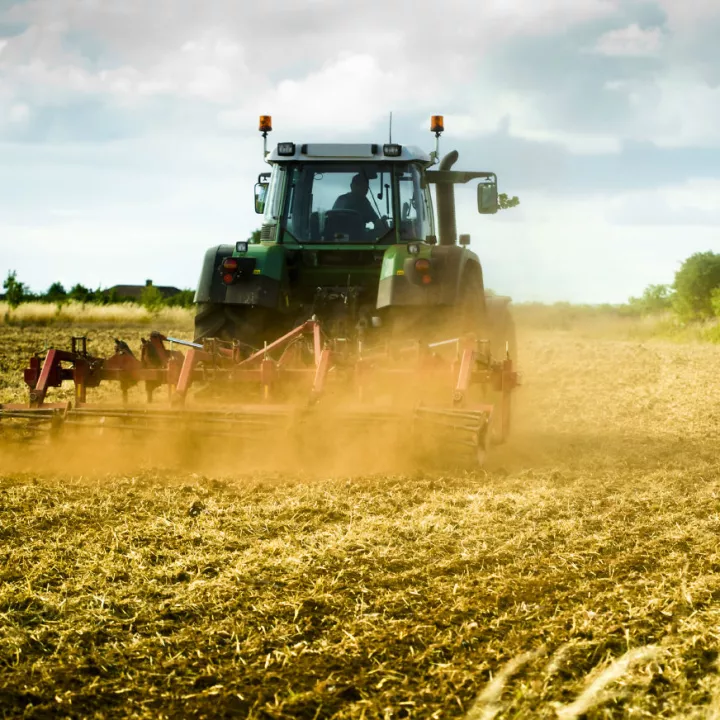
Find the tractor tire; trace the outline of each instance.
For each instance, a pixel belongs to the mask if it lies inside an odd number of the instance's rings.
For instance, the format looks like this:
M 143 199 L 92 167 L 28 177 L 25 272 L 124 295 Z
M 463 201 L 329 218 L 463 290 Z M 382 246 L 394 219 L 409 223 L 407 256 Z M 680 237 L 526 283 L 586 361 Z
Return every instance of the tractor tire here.
M 227 326 L 228 322 L 225 313 L 224 305 L 209 303 L 198 304 L 194 320 L 194 339 L 196 343 L 209 338 L 218 338 L 227 332 Z
M 454 310 L 454 326 L 459 336 L 473 334 L 480 337 L 487 325 L 487 308 L 481 278 L 475 273 L 467 273 L 463 279 L 456 308 Z
M 201 342 L 206 339 L 213 338 L 228 341 L 238 341 L 254 348 L 261 348 L 265 340 L 272 341 L 279 333 L 278 323 L 271 323 L 271 314 L 264 308 L 245 306 L 235 306 L 216 303 L 202 303 L 198 305 L 194 323 L 195 327 L 194 334 L 195 342 Z

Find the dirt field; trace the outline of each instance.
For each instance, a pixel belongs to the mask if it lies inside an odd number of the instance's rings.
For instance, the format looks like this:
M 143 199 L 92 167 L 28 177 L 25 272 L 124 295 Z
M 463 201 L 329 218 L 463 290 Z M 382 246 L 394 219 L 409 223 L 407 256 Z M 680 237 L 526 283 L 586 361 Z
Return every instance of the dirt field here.
M 362 476 L 351 467 L 331 475 L 242 472 L 228 452 L 225 472 L 172 472 L 149 468 L 131 473 L 8 473 L 0 452 L 0 717 L 271 718 L 720 717 L 720 541 L 720 489 L 718 452 L 720 349 L 712 345 L 626 341 L 565 332 L 520 330 L 524 387 L 518 392 L 515 439 L 495 454 L 486 471 L 457 475 L 423 472 Z M 0 402 L 11 399 L 20 386 L 9 374 L 23 365 L 14 356 L 67 335 L 70 330 L 1 328 Z M 98 349 L 107 350 L 111 332 L 102 331 Z M 380 437 L 371 452 L 382 453 Z M 139 330 L 121 334 L 132 341 Z

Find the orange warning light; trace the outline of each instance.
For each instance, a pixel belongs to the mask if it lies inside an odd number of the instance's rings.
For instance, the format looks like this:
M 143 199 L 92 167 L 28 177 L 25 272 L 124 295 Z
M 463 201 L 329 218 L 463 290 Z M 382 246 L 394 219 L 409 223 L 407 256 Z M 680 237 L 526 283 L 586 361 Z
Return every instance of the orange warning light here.
M 259 118 L 259 132 L 272 132 L 272 117 L 268 115 L 261 115 Z
M 432 132 L 441 133 L 444 131 L 444 117 L 441 115 L 435 115 L 431 117 L 431 128 L 430 128 Z

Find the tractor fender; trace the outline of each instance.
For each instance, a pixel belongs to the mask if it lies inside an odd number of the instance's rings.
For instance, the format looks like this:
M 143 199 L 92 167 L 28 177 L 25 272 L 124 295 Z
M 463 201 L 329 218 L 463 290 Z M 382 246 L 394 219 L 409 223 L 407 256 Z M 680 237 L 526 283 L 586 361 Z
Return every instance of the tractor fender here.
M 281 280 L 262 274 L 253 276 L 229 285 L 225 284 L 222 279 L 222 264 L 225 259 L 233 255 L 234 247 L 230 245 L 221 245 L 210 248 L 206 251 L 200 276 L 194 300 L 195 303 L 208 303 L 228 305 L 248 305 L 274 308 L 278 307 L 281 294 Z
M 461 246 L 433 246 L 427 256 L 431 263 L 430 273 L 433 279 L 431 284 L 424 286 L 420 283 L 419 276 L 414 269 L 415 257 L 405 254 L 390 256 L 386 254 L 391 272 L 382 277 L 379 284 L 377 307 L 402 306 L 456 306 L 463 303 L 469 280 L 477 297 L 480 314 L 484 316 L 484 289 L 482 269 L 478 256 Z
M 440 269 L 441 281 L 441 286 L 439 303 L 445 305 L 456 305 L 461 301 L 464 285 L 468 276 L 473 275 L 473 280 L 483 299 L 485 295 L 482 266 L 477 255 L 460 246 L 453 245 L 451 246 L 434 246 L 430 255 L 433 263 L 437 263 Z

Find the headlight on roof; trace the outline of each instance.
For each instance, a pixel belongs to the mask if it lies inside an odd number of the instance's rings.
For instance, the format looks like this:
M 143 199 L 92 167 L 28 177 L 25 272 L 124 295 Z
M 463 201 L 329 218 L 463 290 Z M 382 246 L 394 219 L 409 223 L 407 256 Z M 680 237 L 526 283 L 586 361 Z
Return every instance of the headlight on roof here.
M 283 156 L 291 156 L 295 154 L 295 144 L 291 142 L 282 142 L 277 145 L 277 149 L 278 155 Z
M 399 157 L 402 152 L 402 146 L 398 144 L 383 144 L 383 155 L 390 157 Z

